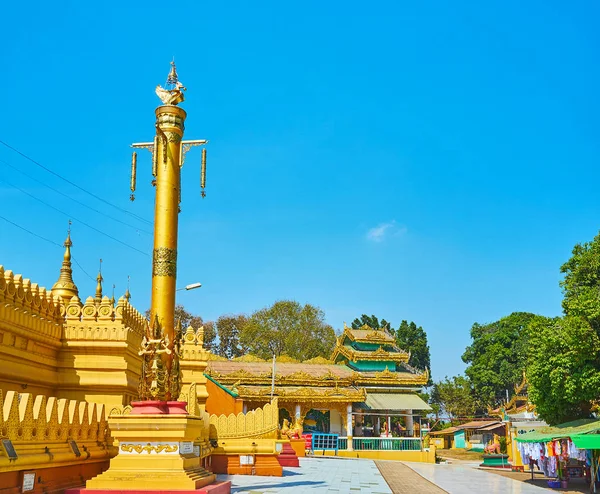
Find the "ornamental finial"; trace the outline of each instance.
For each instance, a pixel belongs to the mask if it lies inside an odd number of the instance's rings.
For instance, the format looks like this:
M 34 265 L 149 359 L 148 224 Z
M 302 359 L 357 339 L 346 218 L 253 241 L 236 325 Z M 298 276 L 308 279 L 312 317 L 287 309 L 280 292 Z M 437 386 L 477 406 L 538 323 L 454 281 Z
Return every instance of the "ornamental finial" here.
M 71 248 L 73 244 L 70 236 L 71 230 L 71 220 L 68 221 L 68 232 L 67 237 L 63 245 L 65 248 L 62 265 L 59 277 L 57 281 L 52 288 L 52 294 L 61 298 L 65 304 L 68 304 L 73 296 L 78 296 L 78 289 L 73 280 L 72 275 L 71 252 Z
M 95 302 L 99 305 L 102 301 L 103 296 L 102 287 L 102 283 L 103 279 L 101 271 L 102 269 L 102 259 L 100 259 L 98 276 L 96 277 L 97 284 L 95 296 Z
M 175 62 L 171 61 L 171 68 L 166 81 L 165 88 L 163 88 L 159 85 L 157 86 L 155 91 L 158 96 L 165 105 L 176 105 L 184 100 L 183 93 L 186 89 L 178 79 Z

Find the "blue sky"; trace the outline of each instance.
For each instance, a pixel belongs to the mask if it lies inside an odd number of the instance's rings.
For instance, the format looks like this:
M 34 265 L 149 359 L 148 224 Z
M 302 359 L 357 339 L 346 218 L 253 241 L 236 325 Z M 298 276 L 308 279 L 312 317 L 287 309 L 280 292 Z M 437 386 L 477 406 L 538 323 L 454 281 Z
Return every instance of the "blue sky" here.
M 434 379 L 463 371 L 461 359 L 472 323 L 493 321 L 516 310 L 555 315 L 560 313 L 559 269 L 575 243 L 589 240 L 600 230 L 599 160 L 599 8 L 596 2 L 531 1 L 527 2 L 176 2 L 120 2 L 107 7 L 98 2 L 30 2 L 27 7 L 6 6 L 0 31 L 3 105 L 0 121 L 0 139 L 73 182 L 136 215 L 152 219 L 153 207 L 149 152 L 139 153 L 137 201 L 129 202 L 130 143 L 153 139 L 155 86 L 165 80 L 173 55 L 186 92 L 186 139 L 209 138 L 206 200 L 199 197 L 199 149 L 187 154 L 180 221 L 179 284 L 202 281 L 203 289 L 180 293 L 179 302 L 209 320 L 225 313 L 250 312 L 287 297 L 321 306 L 334 328 L 366 312 L 399 324 L 402 319 L 414 320 L 429 333 Z M 132 302 L 142 311 L 149 306 L 150 258 L 83 226 L 75 217 L 144 252 L 151 252 L 152 238 L 143 231 L 148 225 L 91 197 L 0 144 L 1 216 L 59 244 L 65 239 L 67 217 L 14 188 L 18 187 L 72 216 L 76 281 L 83 296 L 93 295 L 95 284 L 80 267 L 94 277 L 101 257 L 108 292 L 113 282 L 121 295 L 131 275 Z M 48 287 L 58 276 L 63 250 L 0 220 L 0 264 Z M 18 173 L 15 168 L 103 213 L 95 213 Z M 107 215 L 135 226 L 121 225 Z

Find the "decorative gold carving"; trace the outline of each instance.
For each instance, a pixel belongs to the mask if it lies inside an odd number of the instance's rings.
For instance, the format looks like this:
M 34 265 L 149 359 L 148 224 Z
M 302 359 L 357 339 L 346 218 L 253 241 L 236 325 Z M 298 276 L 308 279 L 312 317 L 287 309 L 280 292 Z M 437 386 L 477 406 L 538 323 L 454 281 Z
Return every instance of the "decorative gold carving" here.
M 120 341 L 128 341 L 137 346 L 142 335 L 146 334 L 148 322 L 144 315 L 137 311 L 123 296 L 118 299 L 116 307 L 112 307 L 109 299 L 105 296 L 98 310 L 90 296 L 83 307 L 78 297 L 73 297 L 66 309 L 66 318 L 64 330 L 64 337 L 69 340 Z M 106 325 L 98 325 L 97 322 L 102 322 Z
M 155 92 L 164 105 L 176 105 L 184 100 L 184 96 L 183 93 L 186 89 L 178 79 L 175 63 L 171 61 L 171 69 L 166 83 L 167 89 L 163 88 L 159 85 L 156 88 Z
M 366 394 L 365 389 L 330 387 L 299 387 L 289 388 L 275 386 L 275 393 L 280 401 L 292 402 L 296 403 L 301 402 L 323 403 L 324 401 L 328 402 L 363 402 L 366 398 Z M 240 386 L 238 389 L 239 396 L 246 400 L 255 400 L 269 397 L 271 393 L 271 387 L 256 387 Z
M 388 369 L 380 372 L 350 372 L 345 367 L 335 366 L 328 367 L 325 372 L 319 367 L 320 374 L 311 371 L 311 364 L 306 364 L 302 370 L 289 374 L 282 374 L 279 368 L 274 380 L 276 385 L 326 387 L 336 386 L 347 387 L 369 385 L 422 385 L 428 382 L 429 374 L 427 370 L 421 372 L 409 367 L 409 372 L 395 372 Z M 204 373 L 224 385 L 231 385 L 239 381 L 243 385 L 270 385 L 272 380 L 271 370 L 263 366 L 255 372 L 251 372 L 243 368 L 239 368 L 228 372 L 218 372 L 209 365 Z M 210 354 L 207 361 L 221 361 L 225 359 Z M 399 365 L 410 367 L 403 362 Z
M 167 138 L 168 142 L 173 143 L 178 143 L 182 140 L 182 136 L 179 134 L 175 132 L 168 132 L 167 134 Z
M 62 318 L 59 299 L 54 296 L 51 291 L 39 286 L 28 279 L 23 279 L 22 275 L 18 274 L 15 275 L 11 270 L 6 270 L 0 264 L 0 304 L 11 306 L 13 310 L 22 313 L 26 313 L 46 322 L 46 325 L 56 327 L 55 331 L 50 331 L 60 337 L 60 328 L 58 325 L 62 323 Z
M 177 265 L 177 250 L 165 247 L 160 247 L 153 250 L 153 269 L 152 276 L 163 276 L 176 277 Z
M 386 328 L 372 328 L 366 324 L 358 329 L 353 329 L 349 327 L 344 322 L 344 331 L 338 340 L 341 345 L 346 337 L 353 341 L 368 343 L 386 343 L 396 348 L 394 335 L 390 334 Z
M 365 351 L 357 350 L 347 346 L 338 344 L 334 350 L 332 357 L 333 360 L 336 360 L 338 356 L 343 356 L 353 363 L 362 360 L 401 362 L 407 362 L 410 357 L 408 353 L 402 351 L 394 352 L 390 352 L 385 350 L 381 347 L 374 351 Z
M 267 403 L 264 407 L 245 413 L 225 415 L 210 415 L 210 438 L 212 439 L 271 438 L 276 438 L 278 427 L 279 409 L 277 397 L 271 403 Z
M 173 453 L 178 451 L 178 445 L 174 444 L 164 444 L 152 445 L 150 442 L 144 445 L 140 444 L 121 444 L 120 450 L 126 452 L 135 452 L 139 454 L 145 452 L 149 454 L 155 452 L 158 454 L 165 452 L 166 453 Z
M 116 406 L 110 409 L 109 416 L 126 415 L 130 415 L 131 413 L 132 407 L 130 406 Z
M 17 393 L 13 391 L 7 391 L 5 398 L 0 391 L 0 410 L 5 410 L 0 415 L 0 435 L 4 438 L 19 442 L 52 441 L 65 441 L 69 439 L 82 439 L 101 442 L 107 442 L 109 435 L 103 405 L 72 400 L 60 399 L 53 397 L 48 398 L 42 395 L 34 396 L 28 393 Z

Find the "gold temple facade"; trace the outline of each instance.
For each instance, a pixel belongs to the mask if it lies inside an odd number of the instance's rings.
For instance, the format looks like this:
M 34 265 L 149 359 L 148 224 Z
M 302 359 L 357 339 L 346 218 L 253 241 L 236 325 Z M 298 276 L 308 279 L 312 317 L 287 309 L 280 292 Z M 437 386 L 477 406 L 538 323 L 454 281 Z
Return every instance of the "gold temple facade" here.
M 159 86 L 155 89 L 163 104 L 156 109 L 156 134 L 152 143 L 138 143 L 131 146 L 152 150 L 152 183 L 156 188 L 150 320 L 129 303 L 129 292 L 117 300 L 103 295 L 102 274 L 98 274 L 95 294 L 83 299 L 72 276 L 71 251 L 73 244 L 69 230 L 58 279 L 49 290 L 0 265 L 0 462 L 0 486 L 9 485 L 18 493 L 27 470 L 37 469 L 36 481 L 57 492 L 88 479 L 87 488 L 195 489 L 214 481 L 214 472 L 282 475 L 277 439 L 281 432 L 313 430 L 308 418 L 313 411 L 330 413 L 327 431 L 344 435 L 346 453 L 352 453 L 354 428 L 367 412 L 381 415 L 395 411 L 404 411 L 409 435 L 413 435 L 412 412 L 429 408 L 415 393 L 429 380 L 428 371 L 420 372 L 407 365 L 411 355 L 396 346 L 393 335 L 380 328 L 343 329 L 330 359 L 318 358 L 301 363 L 282 356 L 274 365 L 250 355 L 228 361 L 211 354 L 204 346 L 203 328 L 182 328 L 174 318 L 177 265 L 178 214 L 181 197 L 181 170 L 185 153 L 191 146 L 207 144 L 205 140 L 183 141 L 185 111 L 176 105 L 185 99 L 173 62 L 165 90 Z M 422 438 L 412 438 L 414 457 L 404 458 L 430 461 L 434 457 L 423 449 Z M 137 153 L 132 154 L 131 199 L 135 190 Z M 203 148 L 201 176 L 202 198 L 204 194 L 206 153 Z M 240 460 L 250 454 L 255 460 L 251 468 Z M 286 413 L 292 427 L 279 428 Z M 304 454 L 304 441 L 297 438 Z
M 27 392 L 32 394 L 95 402 L 107 405 L 126 405 L 137 396 L 140 373 L 140 359 L 138 351 L 147 323 L 145 317 L 130 304 L 124 295 L 116 302 L 97 291 L 96 297 L 89 297 L 82 303 L 78 296 L 78 290 L 71 276 L 70 251 L 72 244 L 69 234 L 65 243 L 65 253 L 59 279 L 52 290 L 48 290 L 26 278 L 0 266 L 0 386 L 3 391 Z

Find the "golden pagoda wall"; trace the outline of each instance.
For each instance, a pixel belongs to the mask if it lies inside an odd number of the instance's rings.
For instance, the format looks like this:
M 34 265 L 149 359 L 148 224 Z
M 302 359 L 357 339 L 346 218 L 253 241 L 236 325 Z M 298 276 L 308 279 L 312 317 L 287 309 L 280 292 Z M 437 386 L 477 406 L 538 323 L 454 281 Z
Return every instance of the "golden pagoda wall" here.
M 0 446 L 0 491 L 10 493 L 22 492 L 23 472 L 35 473 L 35 492 L 61 492 L 65 488 L 81 486 L 85 480 L 99 474 L 107 468 L 110 460 L 117 452 L 109 435 L 103 406 L 88 403 L 43 396 L 34 396 L 28 393 L 19 394 L 10 390 L 4 395 L 0 389 L 0 436 L 10 441 L 16 457 L 10 458 L 5 448 Z
M 139 378 L 141 371 L 141 357 L 137 354 L 143 335 L 147 319 L 122 297 L 114 307 L 107 296 L 97 305 L 90 296 L 83 305 L 76 296 L 66 306 L 48 290 L 0 266 L 0 389 L 7 391 L 26 392 L 40 395 L 96 402 L 110 406 L 127 404 L 137 396 Z
M 64 344 L 58 358 L 59 388 L 56 393 L 62 397 L 98 402 L 108 405 L 126 405 L 137 398 L 139 379 L 141 371 L 141 358 L 138 353 L 147 323 L 145 317 L 134 308 L 122 296 L 114 308 L 109 298 L 104 296 L 100 305 L 96 305 L 93 298 L 89 296 L 83 306 L 75 296 L 66 308 L 66 317 L 64 327 Z
M 60 312 L 60 306 L 50 292 L 18 274 L 3 268 L 0 264 L 0 389 L 22 392 L 26 390 L 35 394 L 51 395 L 58 385 L 58 359 L 62 344 L 63 319 Z

